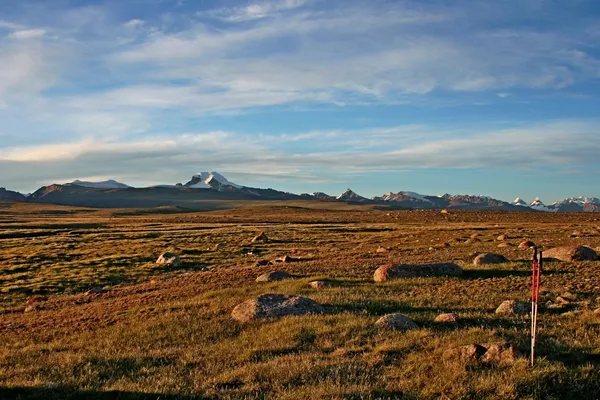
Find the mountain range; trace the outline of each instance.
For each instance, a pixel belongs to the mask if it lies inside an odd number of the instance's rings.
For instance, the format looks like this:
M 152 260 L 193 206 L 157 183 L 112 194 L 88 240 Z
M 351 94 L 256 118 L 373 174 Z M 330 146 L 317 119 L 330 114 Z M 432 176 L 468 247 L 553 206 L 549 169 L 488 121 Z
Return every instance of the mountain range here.
M 45 186 L 28 196 L 0 187 L 0 200 L 37 202 L 79 206 L 132 208 L 169 206 L 188 207 L 192 208 L 200 202 L 205 201 L 252 200 L 285 200 L 304 199 L 320 201 L 345 202 L 384 205 L 396 208 L 417 209 L 476 209 L 555 212 L 600 212 L 600 199 L 593 197 L 582 197 L 570 198 L 547 205 L 537 198 L 529 204 L 518 197 L 511 203 L 485 196 L 444 194 L 440 196 L 426 195 L 407 191 L 389 192 L 381 196 L 366 198 L 349 189 L 338 196 L 333 196 L 320 192 L 299 195 L 273 189 L 253 188 L 233 183 L 217 172 L 202 172 L 195 174 L 186 184 L 160 185 L 143 188 L 137 188 L 112 180 L 94 182 L 77 180 L 68 183 Z

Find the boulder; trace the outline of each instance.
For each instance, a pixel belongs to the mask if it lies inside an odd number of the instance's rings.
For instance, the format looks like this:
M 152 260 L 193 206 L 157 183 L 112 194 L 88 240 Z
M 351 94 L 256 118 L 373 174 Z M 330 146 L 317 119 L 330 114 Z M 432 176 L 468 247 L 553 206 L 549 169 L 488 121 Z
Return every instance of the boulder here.
M 512 365 L 519 358 L 523 357 L 522 353 L 518 351 L 514 345 L 507 343 L 482 344 L 487 350 L 482 356 L 480 360 L 483 364 L 492 365 L 496 365 L 505 366 Z
M 464 363 L 479 363 L 485 365 L 494 365 L 505 366 L 512 365 L 519 358 L 523 357 L 522 353 L 518 351 L 514 345 L 507 343 L 495 343 L 491 344 L 473 344 L 462 346 L 448 350 L 443 354 L 443 358 L 447 360 L 454 359 Z
M 323 307 L 309 298 L 301 296 L 276 294 L 264 294 L 252 299 L 250 299 L 236 306 L 232 311 L 231 315 L 234 320 L 241 322 L 245 322 L 256 319 L 275 318 L 289 316 L 297 316 L 311 314 L 320 314 L 324 313 Z
M 265 233 L 264 232 L 260 232 L 252 239 L 252 243 L 259 242 L 268 242 L 269 240 Z
M 407 330 L 414 329 L 418 328 L 417 324 L 409 318 L 399 313 L 393 313 L 391 314 L 387 314 L 380 318 L 375 322 L 375 326 L 378 328 L 397 330 Z
M 454 359 L 467 363 L 472 362 L 478 362 L 488 349 L 478 344 L 472 344 L 468 345 L 462 346 L 444 351 L 443 358 L 447 360 Z
M 455 313 L 445 313 L 437 316 L 434 320 L 434 322 L 440 323 L 453 324 L 457 323 L 458 319 L 458 315 Z
M 156 261 L 156 264 L 168 265 L 169 266 L 175 267 L 180 265 L 181 263 L 180 258 L 174 253 L 167 252 L 162 254 L 161 254 Z
M 502 302 L 500 306 L 496 309 L 495 313 L 501 315 L 507 316 L 525 314 L 529 313 L 530 307 L 527 303 L 521 302 L 514 300 L 507 300 Z
M 518 247 L 521 249 L 528 249 L 536 246 L 535 243 L 529 240 L 524 240 L 526 241 L 521 242 Z
M 255 281 L 259 283 L 270 282 L 279 281 L 287 279 L 293 278 L 293 276 L 286 272 L 282 271 L 272 271 L 261 275 L 257 277 Z
M 334 284 L 330 281 L 322 280 L 315 280 L 317 281 L 313 281 L 309 282 L 309 286 L 314 289 L 322 289 L 330 287 L 334 286 L 332 285 Z
M 479 255 L 473 260 L 474 265 L 491 264 L 503 263 L 508 261 L 503 255 L 492 253 L 484 253 Z
M 588 246 L 564 246 L 550 249 L 543 252 L 543 257 L 550 259 L 557 259 L 563 261 L 576 261 L 597 260 L 598 258 L 596 251 Z
M 463 274 L 463 269 L 455 263 L 431 263 L 427 264 L 404 264 L 392 265 L 390 264 L 379 267 L 374 274 L 374 282 L 382 282 L 391 279 L 410 277 L 443 276 L 443 275 L 458 276 Z

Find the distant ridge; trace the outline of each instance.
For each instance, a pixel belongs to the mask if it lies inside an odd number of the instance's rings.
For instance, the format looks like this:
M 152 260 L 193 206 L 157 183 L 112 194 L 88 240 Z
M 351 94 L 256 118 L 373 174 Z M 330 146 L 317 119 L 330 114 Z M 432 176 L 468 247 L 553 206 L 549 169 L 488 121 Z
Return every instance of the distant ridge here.
M 97 188 L 104 188 L 123 189 L 130 188 L 130 186 L 116 181 L 111 179 L 110 180 L 95 182 L 76 180 L 67 184 L 80 186 L 84 187 Z
M 519 197 L 510 203 L 487 196 L 477 195 L 455 195 L 447 194 L 436 196 L 407 191 L 389 192 L 382 195 L 370 198 L 363 197 L 349 188 L 339 195 L 334 197 L 322 192 L 298 195 L 270 188 L 269 189 L 248 187 L 231 182 L 221 174 L 215 171 L 195 173 L 186 184 L 160 185 L 143 188 L 135 188 L 111 179 L 99 182 L 92 182 L 77 180 L 64 184 L 55 184 L 42 187 L 28 197 L 19 193 L 0 188 L 0 200 L 40 202 L 82 206 L 103 207 L 124 207 L 128 208 L 170 206 L 186 207 L 195 202 L 206 200 L 222 201 L 233 200 L 292 200 L 297 199 L 371 204 L 412 209 L 455 209 L 528 211 L 545 212 L 600 212 L 600 199 L 593 197 L 573 197 L 546 206 L 539 197 L 529 204 Z

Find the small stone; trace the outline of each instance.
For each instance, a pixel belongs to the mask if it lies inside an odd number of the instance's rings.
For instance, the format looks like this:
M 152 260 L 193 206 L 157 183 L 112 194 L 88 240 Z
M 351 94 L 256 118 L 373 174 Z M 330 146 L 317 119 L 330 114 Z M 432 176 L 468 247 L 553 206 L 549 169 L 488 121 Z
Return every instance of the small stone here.
M 577 299 L 577 295 L 567 291 L 568 292 L 564 292 L 561 296 L 563 298 L 570 301 L 574 301 Z
M 157 260 L 156 259 L 156 264 L 169 265 L 167 266 L 175 267 L 180 265 L 181 263 L 180 259 L 176 254 L 168 252 L 161 254 Z
M 380 246 L 379 246 L 376 251 L 378 253 L 385 253 L 389 251 L 389 248 L 384 247 Z
M 528 304 L 514 300 L 506 300 L 496 309 L 495 313 L 506 316 L 518 315 L 523 314 L 527 314 L 529 311 Z
M 506 234 L 503 234 L 501 235 L 496 238 L 496 240 L 501 241 L 507 240 L 511 238 Z
M 102 294 L 104 291 L 105 290 L 101 287 L 95 287 L 85 292 L 85 295 L 89 296 L 91 295 L 95 295 Z
M 317 281 L 313 281 L 309 282 L 309 286 L 314 289 L 322 289 L 327 288 L 333 286 L 332 281 L 318 280 Z
M 593 313 L 593 314 L 598 315 L 600 315 L 600 308 L 598 308 L 594 310 Z
M 375 327 L 395 330 L 407 330 L 414 329 L 418 328 L 417 324 L 409 318 L 399 313 L 394 313 L 385 315 L 376 321 L 375 323 Z
M 255 281 L 259 283 L 270 282 L 279 281 L 287 279 L 293 278 L 293 276 L 286 272 L 282 271 L 272 271 L 261 275 L 257 277 Z
M 446 313 L 438 315 L 433 322 L 453 324 L 458 322 L 458 315 L 455 313 Z
M 300 261 L 300 259 L 298 258 L 296 258 L 286 255 L 276 259 L 276 262 L 288 263 L 293 262 Z
M 28 305 L 24 310 L 24 313 L 28 313 L 33 312 L 39 310 L 39 308 L 38 304 L 30 304 L 32 305 Z
M 521 249 L 528 249 L 536 246 L 535 243 L 529 240 L 524 240 L 526 241 L 521 242 L 518 247 Z
M 269 240 L 265 233 L 264 232 L 260 232 L 252 239 L 252 243 L 259 242 L 268 242 Z
M 43 296 L 34 296 L 27 300 L 26 304 L 31 305 L 33 304 L 48 300 Z

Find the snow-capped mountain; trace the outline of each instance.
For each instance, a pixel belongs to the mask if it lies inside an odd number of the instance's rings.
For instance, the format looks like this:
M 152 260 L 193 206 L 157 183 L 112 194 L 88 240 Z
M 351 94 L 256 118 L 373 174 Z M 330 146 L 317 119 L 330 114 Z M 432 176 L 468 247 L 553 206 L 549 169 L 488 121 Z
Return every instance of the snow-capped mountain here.
M 326 201 L 335 200 L 336 198 L 325 193 L 321 192 L 315 192 L 311 193 L 307 193 L 300 195 L 303 197 L 313 198 L 315 199 L 322 200 Z
M 76 180 L 67 184 L 80 186 L 85 187 L 95 188 L 112 189 L 125 189 L 130 188 L 130 186 L 116 181 L 111 179 L 111 180 L 96 182 Z
M 510 204 L 517 206 L 528 207 L 528 206 L 527 202 L 522 199 L 518 197 Z
M 532 201 L 529 205 L 529 209 L 530 208 L 537 211 L 550 212 L 554 212 L 558 211 L 555 208 L 551 207 L 545 205 L 539 197 L 536 197 L 533 202 Z
M 423 195 L 418 193 L 407 191 L 401 191 L 397 193 L 389 192 L 380 197 L 374 197 L 373 200 L 378 201 L 414 201 L 428 203 L 433 204 L 432 200 L 428 199 L 429 196 Z
M 183 186 L 190 188 L 199 189 L 211 189 L 211 188 L 219 190 L 223 187 L 228 186 L 235 188 L 243 188 L 241 186 L 229 181 L 225 177 L 220 174 L 216 172 L 200 172 L 192 177 L 192 179 Z
M 546 206 L 539 197 L 529 204 L 519 197 L 510 203 L 487 196 L 479 195 L 456 195 L 446 194 L 439 196 L 426 195 L 408 191 L 390 192 L 369 199 L 360 195 L 349 189 L 337 197 L 333 197 L 321 192 L 299 195 L 270 188 L 258 188 L 239 185 L 232 182 L 217 172 L 202 172 L 194 175 L 187 184 L 161 185 L 142 188 L 134 188 L 114 180 L 95 182 L 76 180 L 70 183 L 45 186 L 26 197 L 19 193 L 0 188 L 0 201 L 23 201 L 97 207 L 151 207 L 178 204 L 188 207 L 194 207 L 198 201 L 203 199 L 215 201 L 222 200 L 301 200 L 342 201 L 390 207 L 396 209 L 449 209 L 472 210 L 537 211 L 550 212 L 600 212 L 600 199 L 596 197 L 572 197 Z
M 338 200 L 344 201 L 363 202 L 368 201 L 370 200 L 357 194 L 350 189 L 348 188 L 345 192 L 335 198 Z

